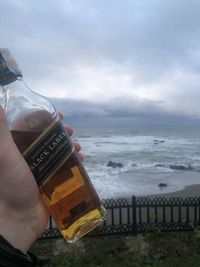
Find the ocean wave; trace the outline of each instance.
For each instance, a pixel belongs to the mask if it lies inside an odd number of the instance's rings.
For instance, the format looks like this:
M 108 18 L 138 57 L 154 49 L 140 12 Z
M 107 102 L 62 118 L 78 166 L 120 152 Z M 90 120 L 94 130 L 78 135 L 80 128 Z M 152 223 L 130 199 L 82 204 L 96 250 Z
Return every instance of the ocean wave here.
M 180 171 L 195 171 L 200 172 L 200 166 L 195 166 L 195 167 L 190 164 L 186 165 L 175 165 L 177 164 L 173 165 L 157 164 L 153 167 L 160 168 L 170 168 L 171 170 Z
M 200 159 L 199 152 L 200 146 L 199 131 L 195 128 L 189 131 L 187 127 L 181 130 L 177 127 L 166 129 L 165 130 L 161 127 L 156 127 L 152 129 L 148 128 L 135 128 L 131 130 L 130 128 L 120 130 L 116 128 L 109 132 L 106 127 L 100 130 L 92 131 L 88 130 L 80 133 L 77 139 L 80 143 L 85 156 L 84 164 L 101 194 L 104 196 L 113 196 L 128 192 L 147 192 L 152 193 L 157 190 L 158 184 L 167 183 L 167 190 L 171 190 L 170 188 L 174 187 L 174 181 L 165 179 L 172 175 L 181 174 L 187 174 L 195 175 L 195 172 L 200 172 Z M 133 177 L 132 182 L 126 184 L 118 178 L 121 176 L 126 177 L 129 182 L 131 177 Z M 144 177 L 140 175 L 145 174 Z M 180 177 L 180 184 L 182 183 Z

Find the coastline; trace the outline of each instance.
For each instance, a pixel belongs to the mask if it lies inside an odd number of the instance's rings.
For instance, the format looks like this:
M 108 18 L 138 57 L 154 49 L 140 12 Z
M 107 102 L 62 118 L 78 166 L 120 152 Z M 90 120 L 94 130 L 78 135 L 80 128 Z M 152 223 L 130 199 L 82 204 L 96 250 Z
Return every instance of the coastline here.
M 179 171 L 173 172 L 168 173 L 164 172 L 146 172 L 124 173 L 119 175 L 119 186 L 122 190 L 120 194 L 118 191 L 118 195 L 114 196 L 113 199 L 122 198 L 129 198 L 134 195 L 137 197 L 149 197 L 164 196 L 168 198 L 171 197 L 187 197 L 200 196 L 200 173 L 192 171 Z M 159 183 L 164 183 L 167 185 L 159 188 Z
M 189 185 L 184 187 L 184 189 L 173 192 L 165 193 L 161 193 L 149 195 L 145 195 L 145 197 L 151 197 L 151 198 L 160 196 L 168 198 L 173 197 L 180 197 L 184 198 L 189 197 L 200 197 L 200 184 L 192 184 L 194 185 Z

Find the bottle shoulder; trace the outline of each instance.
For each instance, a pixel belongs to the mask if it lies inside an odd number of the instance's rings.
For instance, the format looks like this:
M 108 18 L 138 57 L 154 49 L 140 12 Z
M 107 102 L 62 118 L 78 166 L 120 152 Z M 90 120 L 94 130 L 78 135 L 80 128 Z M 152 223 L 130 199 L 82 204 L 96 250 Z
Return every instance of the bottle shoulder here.
M 26 117 L 30 115 L 30 118 L 35 113 L 34 117 L 38 117 L 38 121 L 40 117 L 47 117 L 47 115 L 52 118 L 56 116 L 56 110 L 52 102 L 47 98 L 31 90 L 23 81 L 24 80 L 18 80 L 11 84 L 4 87 L 4 107 L 8 122 L 10 126 L 17 120 L 22 117 Z

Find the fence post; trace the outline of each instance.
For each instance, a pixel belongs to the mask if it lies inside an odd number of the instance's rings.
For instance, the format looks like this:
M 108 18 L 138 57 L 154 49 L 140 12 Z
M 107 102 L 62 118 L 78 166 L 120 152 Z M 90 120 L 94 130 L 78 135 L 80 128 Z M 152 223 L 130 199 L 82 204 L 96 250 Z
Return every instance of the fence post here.
M 136 209 L 136 196 L 132 196 L 132 233 L 135 235 L 137 235 L 137 224 Z

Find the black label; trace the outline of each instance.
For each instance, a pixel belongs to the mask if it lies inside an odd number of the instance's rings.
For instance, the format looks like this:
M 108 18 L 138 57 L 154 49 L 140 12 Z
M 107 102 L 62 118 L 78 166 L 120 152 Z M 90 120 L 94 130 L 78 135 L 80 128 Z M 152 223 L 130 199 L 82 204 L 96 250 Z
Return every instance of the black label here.
M 69 158 L 73 151 L 73 146 L 70 139 L 65 130 L 61 122 L 57 121 L 42 137 L 39 137 L 37 142 L 25 153 L 24 157 L 30 168 L 35 178 L 38 185 L 42 184 L 46 179 L 54 174 L 59 168 L 63 162 Z

